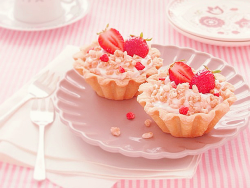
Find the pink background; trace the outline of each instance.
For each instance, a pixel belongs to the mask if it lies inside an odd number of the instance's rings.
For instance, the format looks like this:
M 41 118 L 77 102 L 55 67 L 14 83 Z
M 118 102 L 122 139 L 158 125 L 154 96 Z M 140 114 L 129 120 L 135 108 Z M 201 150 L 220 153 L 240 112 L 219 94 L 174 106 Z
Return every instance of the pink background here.
M 61 28 L 47 31 L 27 32 L 14 31 L 0 28 L 0 83 L 1 87 L 0 98 L 0 104 L 13 94 L 27 82 L 59 54 L 66 45 L 72 45 L 81 46 L 89 43 L 97 38 L 96 33 L 104 29 L 108 22 L 110 26 L 119 30 L 124 37 L 128 36 L 132 34 L 138 35 L 143 31 L 145 38 L 153 38 L 152 43 L 156 43 L 166 45 L 176 45 L 182 47 L 189 47 L 212 54 L 214 56 L 223 59 L 231 65 L 245 77 L 248 84 L 250 80 L 249 72 L 250 68 L 250 46 L 242 47 L 223 47 L 208 45 L 195 41 L 184 36 L 175 31 L 168 23 L 166 19 L 166 8 L 168 1 L 162 0 L 93 0 L 89 0 L 91 3 L 91 8 L 89 14 L 79 21 L 71 25 Z M 168 187 L 174 188 L 179 187 L 250 187 L 250 130 L 249 127 L 234 139 L 228 142 L 224 146 L 210 150 L 204 153 L 196 173 L 192 179 L 166 180 L 121 180 L 114 185 L 115 188 L 132 188 L 153 187 L 157 188 Z M 38 183 L 32 179 L 33 170 L 0 162 L 0 188 L 18 187 L 23 188 L 59 188 L 59 186 L 55 185 L 48 181 Z

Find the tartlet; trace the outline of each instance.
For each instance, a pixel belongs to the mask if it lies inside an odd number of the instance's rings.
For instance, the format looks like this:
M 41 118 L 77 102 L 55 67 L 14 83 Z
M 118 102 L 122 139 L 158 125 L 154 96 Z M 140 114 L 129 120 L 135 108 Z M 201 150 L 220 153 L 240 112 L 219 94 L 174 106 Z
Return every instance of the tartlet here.
M 236 101 L 236 97 L 234 94 L 234 86 L 231 84 L 225 81 L 225 77 L 219 73 L 214 73 L 214 88 L 210 89 L 208 93 L 202 93 L 196 85 L 192 85 L 191 82 L 185 82 L 176 84 L 172 79 L 170 80 L 169 70 L 170 68 L 162 71 L 158 74 L 150 76 L 147 80 L 147 83 L 142 84 L 139 88 L 140 93 L 137 97 L 137 101 L 143 106 L 146 113 L 150 115 L 163 132 L 168 133 L 175 137 L 198 137 L 208 133 L 212 130 L 218 121 L 230 110 L 230 106 Z M 192 79 L 198 72 L 192 69 Z
M 117 49 L 110 53 L 102 46 L 99 40 L 87 46 L 80 49 L 80 51 L 73 56 L 75 60 L 74 65 L 74 69 L 78 72 L 100 97 L 103 97 L 107 99 L 118 100 L 130 99 L 138 95 L 138 89 L 141 84 L 146 82 L 146 78 L 154 74 L 158 73 L 158 69 L 162 66 L 162 60 L 160 57 L 160 52 L 155 48 L 151 48 L 147 42 L 148 48 L 148 52 L 145 57 L 141 57 L 135 54 L 130 56 L 123 48 Z

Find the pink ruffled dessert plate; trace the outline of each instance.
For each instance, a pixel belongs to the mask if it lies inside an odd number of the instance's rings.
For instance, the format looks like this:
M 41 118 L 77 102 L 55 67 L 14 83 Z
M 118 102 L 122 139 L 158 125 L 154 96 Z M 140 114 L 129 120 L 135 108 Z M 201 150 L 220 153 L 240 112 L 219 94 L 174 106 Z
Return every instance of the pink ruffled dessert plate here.
M 149 128 L 144 125 L 144 121 L 150 118 L 144 111 L 135 98 L 129 100 L 117 101 L 110 100 L 99 97 L 83 79 L 74 69 L 68 71 L 60 82 L 54 97 L 56 106 L 62 122 L 66 124 L 73 133 L 80 137 L 86 142 L 93 145 L 98 146 L 109 152 L 121 153 L 126 156 L 133 157 L 142 157 L 150 159 L 171 158 L 181 158 L 190 155 L 197 155 L 207 151 L 210 149 L 220 147 L 228 141 L 235 137 L 248 126 L 250 113 L 250 89 L 241 75 L 237 73 L 232 67 L 222 60 L 214 57 L 206 53 L 196 51 L 189 48 L 180 48 L 176 46 L 172 46 L 152 45 L 160 50 L 161 56 L 164 60 L 164 67 L 179 59 L 185 59 L 188 64 L 195 69 L 201 69 L 205 63 L 211 70 L 220 69 L 222 74 L 226 77 L 228 82 L 232 83 L 236 88 L 235 93 L 238 100 L 231 106 L 231 110 L 224 116 L 210 133 L 198 138 L 176 138 L 168 134 L 162 132 L 154 122 Z M 117 137 L 112 135 L 110 131 L 110 127 L 119 127 L 121 131 L 121 135 Z M 147 132 L 153 132 L 154 136 L 150 139 L 143 139 L 141 135 Z M 133 112 L 135 115 L 135 119 L 129 121 L 126 117 L 127 112 Z

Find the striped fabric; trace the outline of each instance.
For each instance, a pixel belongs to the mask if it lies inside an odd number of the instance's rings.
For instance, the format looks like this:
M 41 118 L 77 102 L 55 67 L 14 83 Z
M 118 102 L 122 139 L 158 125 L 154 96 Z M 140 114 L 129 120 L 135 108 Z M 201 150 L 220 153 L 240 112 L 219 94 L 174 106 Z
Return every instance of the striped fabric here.
M 200 51 L 209 53 L 216 57 L 223 59 L 231 65 L 244 76 L 248 84 L 250 80 L 250 46 L 242 47 L 224 47 L 208 45 L 195 41 L 184 36 L 175 31 L 168 23 L 166 19 L 166 6 L 169 1 L 161 0 L 89 0 L 91 3 L 91 9 L 88 15 L 79 21 L 69 26 L 53 30 L 34 32 L 22 32 L 9 30 L 0 28 L 0 83 L 1 87 L 0 98 L 0 104 L 14 93 L 59 54 L 66 45 L 72 45 L 81 46 L 89 43 L 96 38 L 96 33 L 104 29 L 107 23 L 112 27 L 117 28 L 123 36 L 127 36 L 131 34 L 139 35 L 142 30 L 146 38 L 153 38 L 152 42 L 167 45 L 175 45 L 183 47 L 190 47 Z M 203 187 L 207 188 L 222 187 L 250 187 L 250 130 L 248 127 L 234 139 L 228 142 L 223 146 L 205 152 L 199 165 L 196 173 L 192 179 L 166 180 L 121 180 L 114 185 L 115 188 L 184 188 L 193 187 L 198 188 Z M 48 181 L 38 183 L 32 179 L 33 170 L 11 165 L 0 162 L 0 188 L 59 188 L 59 186 L 55 185 Z

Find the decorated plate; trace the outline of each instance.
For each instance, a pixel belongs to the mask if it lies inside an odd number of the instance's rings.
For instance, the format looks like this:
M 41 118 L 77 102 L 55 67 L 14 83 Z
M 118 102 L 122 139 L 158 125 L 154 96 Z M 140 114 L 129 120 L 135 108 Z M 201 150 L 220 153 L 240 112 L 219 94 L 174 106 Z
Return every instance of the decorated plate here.
M 192 0 L 173 0 L 169 5 L 167 9 L 167 16 L 170 22 L 171 22 L 179 28 L 188 33 L 205 38 L 210 39 L 222 41 L 250 41 L 250 0 L 206 0 L 202 1 Z

